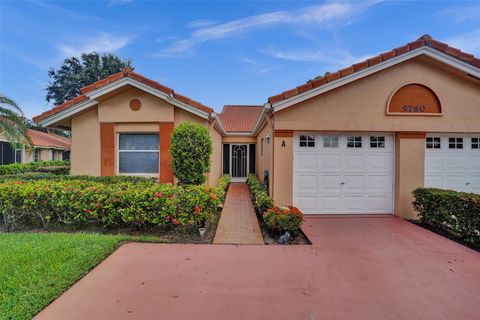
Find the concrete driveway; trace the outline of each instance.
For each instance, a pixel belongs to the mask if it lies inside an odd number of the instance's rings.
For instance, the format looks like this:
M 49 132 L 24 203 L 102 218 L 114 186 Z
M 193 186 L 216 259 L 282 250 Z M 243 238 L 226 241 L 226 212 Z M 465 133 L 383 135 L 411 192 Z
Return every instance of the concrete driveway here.
M 315 245 L 309 246 L 270 246 L 125 244 L 36 317 L 39 319 L 307 319 L 478 319 L 480 312 L 480 254 L 398 218 L 389 217 L 352 217 L 308 218 L 303 229 Z

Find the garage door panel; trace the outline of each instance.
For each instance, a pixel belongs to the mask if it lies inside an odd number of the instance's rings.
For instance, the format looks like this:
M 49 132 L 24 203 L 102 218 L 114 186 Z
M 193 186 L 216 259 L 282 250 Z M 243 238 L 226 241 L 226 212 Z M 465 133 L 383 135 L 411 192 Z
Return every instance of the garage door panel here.
M 320 171 L 328 172 L 337 171 L 341 171 L 341 162 L 340 155 L 338 154 L 318 154 L 318 167 Z
M 429 171 L 442 171 L 443 169 L 443 155 L 427 154 L 426 157 L 428 157 L 428 162 L 426 166 L 426 170 Z
M 347 172 L 359 172 L 357 171 L 363 172 L 365 169 L 365 155 L 361 154 L 348 153 L 344 153 L 342 158 L 343 168 L 342 166 L 342 171 Z
M 480 172 L 480 155 L 479 153 L 479 155 L 473 155 L 469 157 L 469 165 L 468 167 L 479 172 Z M 480 150 L 479 152 L 480 153 Z
M 425 186 L 428 187 L 433 187 L 442 188 L 443 186 L 443 175 L 441 174 L 429 174 L 429 175 L 425 177 Z
M 315 213 L 318 213 L 318 209 L 320 209 L 320 212 L 326 213 L 330 213 L 337 212 L 340 210 L 341 206 L 341 196 L 337 195 L 320 195 L 322 196 L 318 196 L 318 202 L 319 206 L 317 208 L 317 212 Z
M 347 174 L 343 176 L 344 184 L 343 186 L 345 191 L 363 191 L 365 188 L 365 175 L 363 174 Z
M 304 213 L 346 213 L 350 214 L 361 213 L 391 213 L 393 209 L 393 139 L 391 135 L 375 133 L 371 136 L 385 136 L 385 148 L 377 148 L 370 146 L 370 134 L 346 134 L 338 135 L 338 146 L 332 147 L 324 146 L 324 136 L 320 134 L 315 135 L 316 146 L 311 148 L 306 147 L 302 148 L 297 144 L 294 150 L 294 204 L 300 208 Z M 362 147 L 352 148 L 347 148 L 347 139 L 348 135 L 362 136 Z M 317 160 L 315 165 L 311 155 L 316 155 Z M 295 140 L 298 144 L 299 132 Z M 316 200 L 313 200 L 313 192 L 316 196 Z
M 298 163 L 298 166 L 296 166 L 297 171 L 300 172 L 313 172 L 318 169 L 317 168 L 317 155 L 314 153 L 310 153 L 303 152 L 296 154 L 295 159 Z
M 351 194 L 345 194 L 343 197 L 343 201 L 344 211 L 347 213 L 361 213 L 366 207 L 366 198 L 364 195 L 358 194 L 357 195 Z
M 312 193 L 316 193 L 319 191 L 317 185 L 317 175 L 315 174 L 297 174 L 295 184 L 298 188 L 298 190 L 299 194 Z
M 444 170 L 457 170 L 462 171 L 464 170 L 466 166 L 465 155 L 447 155 L 445 158 L 443 171 Z
M 470 183 L 471 192 L 480 193 L 480 174 L 476 175 L 472 175 L 468 178 L 468 182 Z
M 465 188 L 465 178 L 463 174 L 458 174 L 460 175 L 446 175 L 444 180 L 443 187 L 446 188 L 450 189 L 463 191 Z

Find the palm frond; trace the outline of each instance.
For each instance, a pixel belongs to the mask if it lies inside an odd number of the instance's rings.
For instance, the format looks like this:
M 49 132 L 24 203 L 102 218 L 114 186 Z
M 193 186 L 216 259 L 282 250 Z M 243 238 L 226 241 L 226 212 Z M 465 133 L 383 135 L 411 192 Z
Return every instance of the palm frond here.
M 27 134 L 24 113 L 15 101 L 5 96 L 0 95 L 0 131 L 3 131 L 6 137 L 14 146 L 18 146 L 21 142 L 30 146 L 31 144 L 31 140 Z

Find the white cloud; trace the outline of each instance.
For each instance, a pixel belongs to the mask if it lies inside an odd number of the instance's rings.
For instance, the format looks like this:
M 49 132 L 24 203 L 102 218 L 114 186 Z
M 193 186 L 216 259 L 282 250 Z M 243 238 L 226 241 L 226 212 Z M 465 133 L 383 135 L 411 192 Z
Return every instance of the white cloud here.
M 245 57 L 239 59 L 248 66 L 250 72 L 251 72 L 256 75 L 260 76 L 264 75 L 281 68 L 280 66 L 270 66 L 253 59 Z
M 187 26 L 189 28 L 195 28 L 193 29 L 210 26 L 215 24 L 218 22 L 214 21 L 201 19 L 199 20 L 195 20 L 190 22 Z
M 121 5 L 133 2 L 133 0 L 111 0 L 108 5 L 108 6 L 112 6 Z
M 103 32 L 102 32 L 96 36 L 85 38 L 79 41 L 79 43 L 74 45 L 62 44 L 58 46 L 60 53 L 64 56 L 78 56 L 82 53 L 95 51 L 101 53 L 110 52 L 114 52 L 126 46 L 132 42 L 132 37 L 126 36 L 116 36 Z
M 440 11 L 440 14 L 448 17 L 449 18 L 453 19 L 458 22 L 464 22 L 472 20 L 476 20 L 476 21 L 480 20 L 480 5 L 474 5 L 476 6 L 451 7 Z
M 154 54 L 160 57 L 164 56 L 171 57 L 187 52 L 200 43 L 229 37 L 250 32 L 259 28 L 283 25 L 329 27 L 341 23 L 348 22 L 348 19 L 363 11 L 363 9 L 377 2 L 370 1 L 361 3 L 345 2 L 330 2 L 318 5 L 314 5 L 291 11 L 278 11 L 250 16 L 223 23 L 215 23 L 211 25 L 206 25 L 198 24 L 198 20 L 193 22 L 195 30 L 187 38 L 175 41 L 169 46 Z
M 261 53 L 280 59 L 301 62 L 314 62 L 325 65 L 331 68 L 335 68 L 346 67 L 365 60 L 376 55 L 377 54 L 372 54 L 361 56 L 356 56 L 347 50 L 335 49 L 330 48 L 327 50 L 319 49 L 315 50 L 307 49 L 285 50 L 280 50 L 269 48 L 270 49 L 260 50 Z
M 471 54 L 480 55 L 480 28 L 472 31 L 450 37 L 444 40 L 444 42 L 454 47 Z

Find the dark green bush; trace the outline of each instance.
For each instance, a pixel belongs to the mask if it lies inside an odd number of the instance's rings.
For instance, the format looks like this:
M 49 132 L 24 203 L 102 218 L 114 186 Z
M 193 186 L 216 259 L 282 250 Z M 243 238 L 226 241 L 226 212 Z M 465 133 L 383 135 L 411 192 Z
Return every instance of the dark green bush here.
M 75 176 L 69 175 L 58 175 L 50 173 L 38 172 L 31 172 L 27 173 L 23 173 L 19 174 L 7 175 L 0 176 L 0 182 L 11 181 L 20 181 L 43 180 L 80 180 L 96 182 L 101 182 L 107 184 L 113 183 L 128 182 L 146 182 L 155 183 L 158 181 L 157 178 L 147 178 L 139 176 L 95 176 L 79 175 Z
M 70 166 L 49 166 L 47 167 L 38 168 L 40 169 L 37 172 L 49 174 L 60 175 L 68 175 L 70 172 Z
M 171 138 L 171 142 L 170 153 L 172 157 L 171 164 L 175 175 L 181 184 L 185 185 L 190 184 L 203 184 L 206 180 L 206 175 L 210 169 L 210 159 L 212 152 L 212 141 L 208 129 L 200 124 L 187 122 L 176 127 Z
M 418 212 L 421 222 L 446 231 L 459 235 L 466 241 L 476 243 L 480 243 L 480 195 L 478 194 L 459 192 L 448 190 L 429 188 L 419 188 L 413 191 L 413 195 L 416 199 L 413 203 L 414 209 Z
M 48 167 L 57 167 L 70 166 L 70 161 L 38 161 L 40 162 L 20 163 L 5 165 L 0 165 L 0 175 L 7 175 L 24 173 L 31 172 L 40 172 L 44 171 Z
M 247 179 L 247 184 L 250 190 L 250 194 L 252 199 L 253 204 L 258 213 L 261 214 L 267 209 L 273 207 L 274 201 L 272 197 L 270 197 L 268 193 L 264 188 L 256 176 L 252 174 L 250 174 Z
M 216 212 L 222 198 L 216 194 L 224 194 L 226 185 L 223 181 L 217 188 L 190 185 L 184 186 L 173 186 L 169 184 L 159 184 L 149 180 L 133 182 L 129 181 L 118 181 L 125 178 L 111 178 L 102 182 L 69 178 L 63 180 L 49 179 L 41 179 L 26 181 L 17 181 L 11 180 L 0 184 L 0 213 L 8 229 L 13 229 L 19 225 L 40 225 L 47 229 L 51 224 L 66 224 L 80 227 L 85 225 L 92 224 L 107 227 L 141 227 L 145 226 L 198 224 L 198 222 L 210 220 Z

